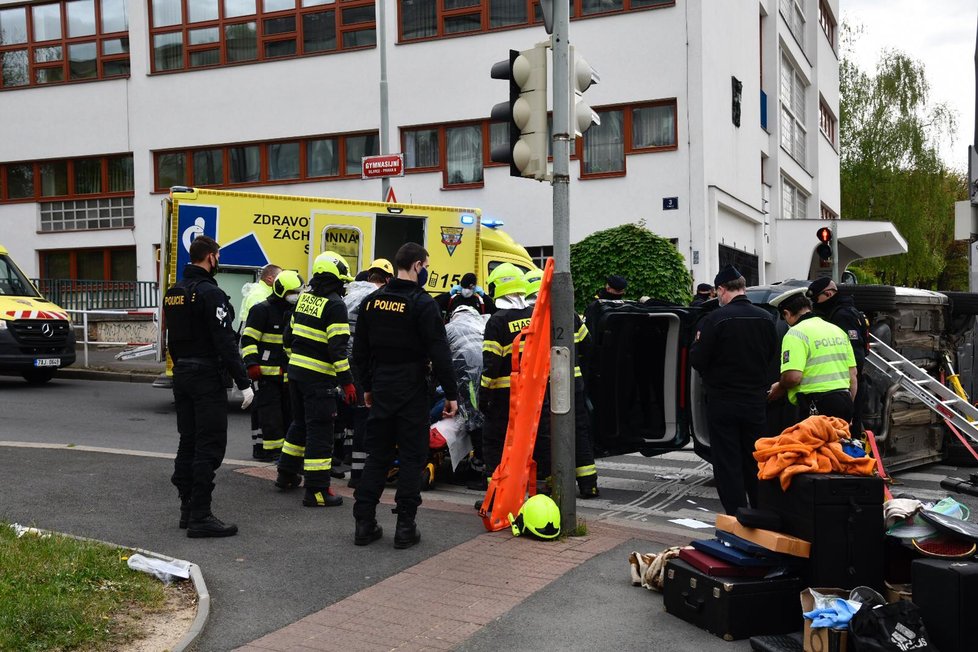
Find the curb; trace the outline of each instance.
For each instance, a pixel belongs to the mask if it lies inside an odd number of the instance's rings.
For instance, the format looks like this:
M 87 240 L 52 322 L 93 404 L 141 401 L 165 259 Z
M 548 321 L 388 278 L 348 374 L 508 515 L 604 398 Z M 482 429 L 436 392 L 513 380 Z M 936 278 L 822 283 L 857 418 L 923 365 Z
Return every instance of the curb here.
M 194 620 L 189 630 L 173 648 L 171 652 L 183 652 L 193 647 L 200 636 L 209 617 L 209 610 L 210 596 L 200 568 L 197 564 L 190 562 L 190 573 L 198 599 L 198 604 Z M 121 550 L 126 550 L 136 552 L 145 556 L 151 556 L 169 562 L 181 560 L 149 550 L 125 546 L 118 544 L 93 538 L 41 529 L 30 526 L 40 534 L 56 535 L 74 539 L 79 541 L 96 543 Z
M 152 383 L 158 375 L 153 373 L 109 371 L 80 368 L 66 368 L 59 369 L 54 378 L 120 382 L 141 383 Z

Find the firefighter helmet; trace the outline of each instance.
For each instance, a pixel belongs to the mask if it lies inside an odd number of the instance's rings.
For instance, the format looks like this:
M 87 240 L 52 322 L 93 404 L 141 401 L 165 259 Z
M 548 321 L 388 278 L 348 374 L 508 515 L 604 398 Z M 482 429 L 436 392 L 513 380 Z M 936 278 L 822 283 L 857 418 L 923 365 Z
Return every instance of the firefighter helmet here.
M 495 299 L 512 294 L 526 294 L 526 284 L 523 273 L 519 268 L 510 263 L 502 263 L 495 268 L 490 274 L 488 278 L 488 287 L 490 295 Z
M 526 294 L 529 296 L 535 295 L 539 293 L 542 282 L 543 275 L 543 271 L 539 269 L 531 269 L 525 274 L 524 279 L 526 283 Z
M 394 275 L 393 267 L 389 260 L 382 258 L 377 258 L 372 262 L 368 268 L 368 271 L 374 269 L 378 269 L 390 276 Z
M 350 273 L 350 267 L 342 255 L 332 251 L 325 251 L 317 256 L 314 262 L 312 270 L 313 275 L 324 273 L 330 273 L 336 276 L 340 280 L 348 282 L 354 280 Z
M 541 539 L 555 539 L 560 533 L 560 510 L 554 501 L 548 496 L 544 494 L 537 494 L 532 496 L 524 503 L 515 519 L 509 514 L 512 532 L 516 536 L 526 533 Z
M 276 278 L 273 284 L 273 293 L 280 298 L 284 298 L 287 293 L 293 291 L 298 291 L 304 283 L 298 273 L 292 270 L 283 270 Z

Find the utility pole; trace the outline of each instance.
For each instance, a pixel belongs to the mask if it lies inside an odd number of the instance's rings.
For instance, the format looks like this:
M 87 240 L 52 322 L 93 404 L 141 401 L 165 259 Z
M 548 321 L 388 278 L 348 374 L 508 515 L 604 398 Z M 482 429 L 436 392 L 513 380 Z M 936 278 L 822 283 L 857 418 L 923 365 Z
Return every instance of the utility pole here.
M 389 116 L 388 93 L 387 62 L 387 41 L 386 10 L 387 0 L 377 0 L 377 37 L 380 62 L 380 83 L 379 88 L 380 110 L 380 126 L 379 130 L 380 146 L 380 154 L 389 154 Z M 382 192 L 381 201 L 386 201 L 389 193 L 390 185 L 390 178 L 385 175 L 382 179 Z
M 839 263 L 839 243 L 840 239 L 839 226 L 841 221 L 837 216 L 832 219 L 833 224 L 832 229 L 833 234 L 831 242 L 832 254 L 832 279 L 837 285 L 841 283 Z

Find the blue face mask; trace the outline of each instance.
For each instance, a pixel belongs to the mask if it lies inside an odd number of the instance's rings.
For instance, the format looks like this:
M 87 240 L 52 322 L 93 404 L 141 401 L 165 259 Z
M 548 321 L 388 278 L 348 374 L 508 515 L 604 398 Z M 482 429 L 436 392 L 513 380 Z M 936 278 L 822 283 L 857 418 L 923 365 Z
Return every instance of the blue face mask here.
M 426 267 L 422 267 L 418 272 L 417 278 L 417 282 L 419 286 L 424 287 L 426 282 L 428 278 L 428 270 Z

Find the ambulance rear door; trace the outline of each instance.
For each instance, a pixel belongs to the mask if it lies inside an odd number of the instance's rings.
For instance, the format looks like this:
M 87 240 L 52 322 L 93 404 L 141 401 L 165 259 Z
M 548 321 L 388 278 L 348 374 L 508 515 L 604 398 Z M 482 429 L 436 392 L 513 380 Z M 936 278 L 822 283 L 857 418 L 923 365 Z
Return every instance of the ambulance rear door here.
M 350 275 L 354 276 L 373 260 L 376 213 L 371 211 L 337 210 L 327 210 L 313 209 L 310 218 L 310 242 L 315 244 L 309 248 L 307 268 L 304 272 L 307 280 L 311 275 L 313 263 L 317 255 L 325 251 L 332 251 L 342 255 L 350 266 Z

